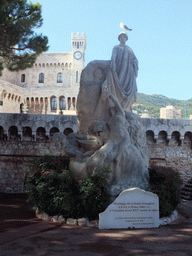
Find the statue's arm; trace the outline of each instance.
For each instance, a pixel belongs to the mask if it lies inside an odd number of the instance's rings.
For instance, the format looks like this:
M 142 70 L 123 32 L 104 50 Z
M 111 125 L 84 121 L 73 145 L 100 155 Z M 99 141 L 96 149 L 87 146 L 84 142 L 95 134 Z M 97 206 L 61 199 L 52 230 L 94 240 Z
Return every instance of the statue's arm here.
M 110 94 L 109 97 L 113 102 L 114 103 L 116 108 L 118 112 L 119 113 L 124 116 L 125 116 L 125 113 L 123 109 L 118 101 L 115 97 L 114 95 Z
M 115 46 L 112 51 L 112 55 L 111 60 L 110 68 L 115 69 L 116 65 L 115 63 L 117 55 L 117 47 Z
M 138 61 L 135 55 L 134 54 L 133 52 L 133 58 L 132 62 L 135 73 L 136 78 L 138 75 L 138 69 L 139 71 L 138 65 Z

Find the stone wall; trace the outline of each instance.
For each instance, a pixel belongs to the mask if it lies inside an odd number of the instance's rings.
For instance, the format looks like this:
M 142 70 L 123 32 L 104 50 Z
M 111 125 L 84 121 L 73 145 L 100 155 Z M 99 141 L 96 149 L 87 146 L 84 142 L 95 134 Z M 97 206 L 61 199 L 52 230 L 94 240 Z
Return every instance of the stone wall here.
M 27 178 L 27 166 L 33 157 L 39 157 L 45 154 L 57 155 L 64 154 L 63 149 L 60 144 L 60 149 L 52 140 L 53 134 L 58 131 L 67 134 L 71 132 L 77 132 L 78 125 L 76 116 L 46 115 L 12 114 L 0 114 L 0 192 L 26 192 L 27 190 L 25 183 Z M 165 166 L 169 166 L 176 170 L 180 173 L 184 183 L 192 176 L 192 120 L 156 119 L 141 119 L 142 122 L 146 130 L 147 141 L 151 154 L 150 165 L 155 164 Z
M 159 165 L 164 166 L 171 167 L 179 172 L 184 183 L 192 177 L 192 120 L 172 119 L 142 119 L 143 124 L 146 129 L 147 143 L 149 148 L 151 152 L 150 165 Z

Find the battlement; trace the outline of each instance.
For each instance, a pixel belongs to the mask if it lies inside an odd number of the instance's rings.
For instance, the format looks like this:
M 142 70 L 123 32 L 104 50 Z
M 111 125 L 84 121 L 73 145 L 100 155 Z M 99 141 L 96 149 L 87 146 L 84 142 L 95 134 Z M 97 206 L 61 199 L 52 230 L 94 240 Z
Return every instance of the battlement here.
M 86 35 L 84 31 L 82 34 L 82 36 L 78 31 L 76 35 L 73 31 L 71 34 L 71 39 L 76 40 L 82 39 L 86 40 Z
M 72 47 L 75 48 L 79 49 L 84 48 L 82 49 L 86 50 L 86 36 L 84 32 L 83 32 L 81 36 L 79 32 L 78 31 L 76 35 L 73 31 L 71 34 L 71 39 Z

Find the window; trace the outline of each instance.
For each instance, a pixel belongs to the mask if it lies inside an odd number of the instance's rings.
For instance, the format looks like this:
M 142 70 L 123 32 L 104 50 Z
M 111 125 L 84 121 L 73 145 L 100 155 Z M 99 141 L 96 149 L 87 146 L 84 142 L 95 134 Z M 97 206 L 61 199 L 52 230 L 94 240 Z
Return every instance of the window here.
M 20 113 L 23 113 L 23 109 L 24 105 L 22 102 L 20 105 Z
M 68 97 L 68 110 L 72 109 L 71 108 L 71 99 L 72 98 Z
M 4 130 L 2 126 L 0 126 L 0 140 L 3 140 L 4 138 Z
M 76 107 L 76 100 L 74 96 L 72 99 L 72 104 L 74 110 Z
M 67 136 L 71 133 L 73 133 L 73 130 L 70 128 L 66 128 L 63 133 L 65 133 L 63 134 Z
M 63 81 L 63 74 L 62 73 L 58 73 L 57 78 L 57 83 L 62 83 Z
M 45 141 L 46 139 L 46 133 L 45 128 L 41 127 L 39 127 L 36 131 L 36 140 L 39 141 Z
M 39 83 L 44 83 L 44 74 L 42 73 L 40 74 L 39 75 Z
M 9 140 L 18 140 L 18 130 L 16 126 L 11 126 L 8 131 L 9 136 Z
M 79 42 L 77 42 L 77 49 L 79 49 Z
M 55 134 L 53 133 L 58 133 L 59 131 L 60 130 L 56 127 L 52 127 L 54 128 L 51 128 L 50 132 L 50 136 L 53 136 Z
M 21 82 L 25 82 L 25 74 L 22 74 L 21 77 Z
M 57 110 L 57 101 L 56 97 L 52 97 L 51 100 L 51 110 Z
M 59 106 L 60 111 L 61 110 L 65 110 L 66 108 L 66 102 L 65 97 L 60 97 Z
M 30 127 L 26 126 L 27 127 L 23 127 L 22 130 L 22 136 L 25 137 L 32 137 L 32 131 Z
M 76 83 L 78 83 L 78 71 L 76 71 Z

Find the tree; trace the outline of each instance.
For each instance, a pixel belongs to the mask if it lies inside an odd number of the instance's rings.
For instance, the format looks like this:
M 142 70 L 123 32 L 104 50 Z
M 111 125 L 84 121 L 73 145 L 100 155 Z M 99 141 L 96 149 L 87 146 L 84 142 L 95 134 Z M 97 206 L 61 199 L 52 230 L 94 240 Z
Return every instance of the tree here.
M 8 68 L 11 71 L 16 71 L 21 70 L 32 67 L 36 60 L 37 56 L 43 52 L 48 50 L 48 38 L 42 34 L 38 35 L 35 33 L 34 29 L 41 27 L 43 20 L 41 14 L 41 6 L 39 3 L 33 4 L 32 2 L 28 3 L 27 0 L 0 0 L 0 76 L 4 67 Z

